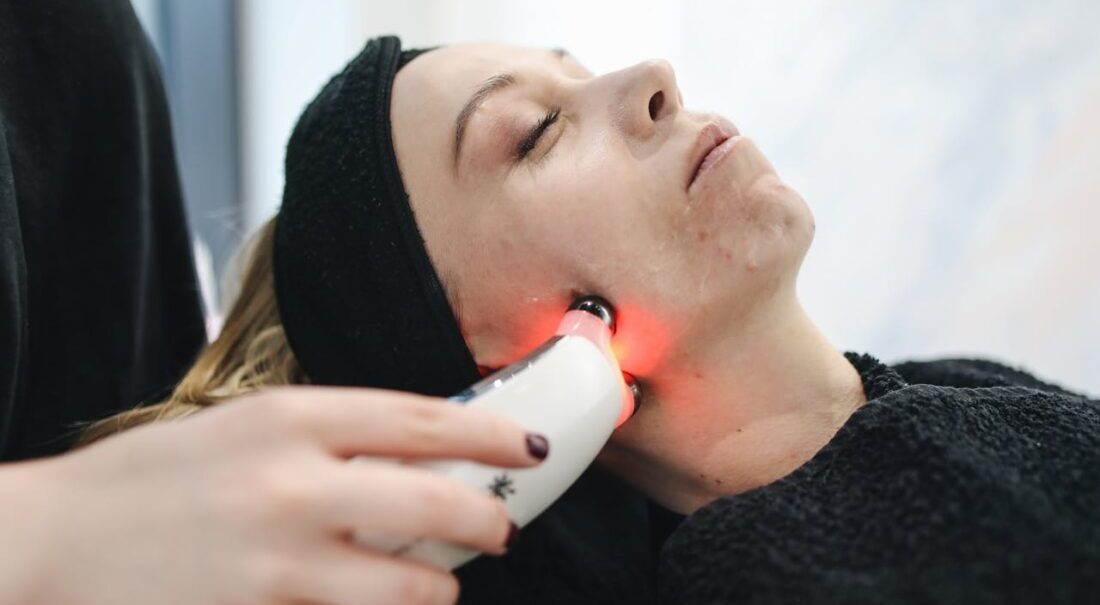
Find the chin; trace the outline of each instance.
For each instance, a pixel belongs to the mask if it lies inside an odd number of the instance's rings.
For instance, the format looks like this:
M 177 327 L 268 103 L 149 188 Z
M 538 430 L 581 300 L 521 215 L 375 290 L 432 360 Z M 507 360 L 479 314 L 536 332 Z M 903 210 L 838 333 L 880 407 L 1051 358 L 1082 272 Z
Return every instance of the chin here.
M 786 186 L 784 199 L 780 202 L 788 210 L 784 227 L 790 235 L 790 238 L 797 248 L 799 264 L 809 249 L 816 233 L 816 225 L 815 218 L 809 206 L 799 194 Z
M 801 196 L 792 189 L 784 185 L 776 189 L 772 205 L 775 211 L 772 221 L 772 227 L 776 236 L 773 241 L 773 275 L 778 278 L 779 284 L 793 285 L 797 277 L 803 261 L 812 243 L 816 229 L 814 217 L 810 209 Z
M 726 257 L 726 262 L 734 261 L 731 285 L 738 291 L 734 299 L 739 299 L 751 306 L 775 296 L 778 292 L 792 290 L 802 264 L 815 235 L 815 224 L 812 212 L 798 193 L 776 181 L 777 185 L 768 187 L 766 197 L 758 191 L 753 202 L 756 206 L 748 228 L 731 235 L 738 241 L 737 252 L 732 258 Z
M 756 198 L 755 207 L 750 210 L 755 222 L 766 231 L 791 242 L 801 242 L 803 250 L 808 247 L 813 238 L 816 227 L 812 211 L 799 193 L 784 183 L 776 176 L 772 175 L 756 185 L 749 197 Z

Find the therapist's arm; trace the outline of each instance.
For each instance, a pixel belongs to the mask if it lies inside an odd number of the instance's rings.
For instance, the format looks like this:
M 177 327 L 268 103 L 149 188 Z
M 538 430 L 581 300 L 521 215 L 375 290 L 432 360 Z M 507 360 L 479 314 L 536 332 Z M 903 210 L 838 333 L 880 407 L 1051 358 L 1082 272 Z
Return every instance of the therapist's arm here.
M 513 527 L 499 501 L 426 470 L 403 466 L 345 464 L 347 458 L 359 454 L 403 458 L 465 458 L 495 465 L 517 467 L 535 465 L 541 452 L 519 425 L 497 416 L 413 395 L 369 390 L 302 387 L 270 391 L 226 403 L 184 420 L 141 427 L 56 458 L 0 466 L 0 603 L 112 605 L 321 602 L 338 605 L 368 603 L 454 603 L 458 586 L 452 574 L 350 545 L 348 537 L 353 530 L 435 538 L 471 546 L 488 553 L 502 554 Z

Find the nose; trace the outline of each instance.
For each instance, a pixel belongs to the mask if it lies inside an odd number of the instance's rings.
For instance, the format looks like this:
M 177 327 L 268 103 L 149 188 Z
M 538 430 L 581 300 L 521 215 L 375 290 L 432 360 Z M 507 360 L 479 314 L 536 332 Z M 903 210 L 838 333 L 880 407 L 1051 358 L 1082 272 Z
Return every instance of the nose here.
M 647 138 L 655 132 L 660 124 L 680 111 L 682 107 L 682 97 L 676 81 L 676 76 L 671 64 L 661 59 L 654 59 L 637 64 L 620 72 L 623 79 L 618 117 L 623 130 L 634 137 Z

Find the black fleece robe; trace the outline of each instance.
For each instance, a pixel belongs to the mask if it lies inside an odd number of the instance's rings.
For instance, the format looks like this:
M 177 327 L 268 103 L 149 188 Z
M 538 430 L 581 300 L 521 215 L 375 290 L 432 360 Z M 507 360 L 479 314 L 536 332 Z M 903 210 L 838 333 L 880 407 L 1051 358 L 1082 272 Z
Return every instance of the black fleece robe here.
M 685 518 L 653 509 L 649 525 L 641 524 L 636 509 L 619 504 L 620 510 L 634 513 L 615 516 L 600 502 L 574 503 L 577 531 L 555 528 L 560 539 L 538 527 L 534 547 L 558 557 L 533 560 L 522 550 L 520 561 L 477 562 L 461 575 L 470 584 L 464 603 L 496 603 L 829 604 L 883 603 L 888 604 L 1100 603 L 1100 402 L 1038 380 L 1030 374 L 989 361 L 961 359 L 902 363 L 889 368 L 868 355 L 845 355 L 859 371 L 868 400 L 813 459 L 783 479 L 743 494 L 720 498 Z M 649 560 L 636 539 L 647 532 L 659 545 Z
M 1024 372 L 987 361 L 959 360 L 903 363 L 889 369 L 870 356 L 847 355 L 861 374 L 868 401 L 811 461 L 780 481 L 744 494 L 721 499 L 694 513 L 673 533 L 661 554 L 661 602 L 690 604 L 717 603 L 942 603 L 1100 603 L 1100 403 L 1041 381 Z
M 96 419 L 131 406 L 175 381 L 194 357 L 205 338 L 165 99 L 155 57 L 127 0 L 0 0 L 0 460 L 22 459 L 66 450 L 74 422 Z

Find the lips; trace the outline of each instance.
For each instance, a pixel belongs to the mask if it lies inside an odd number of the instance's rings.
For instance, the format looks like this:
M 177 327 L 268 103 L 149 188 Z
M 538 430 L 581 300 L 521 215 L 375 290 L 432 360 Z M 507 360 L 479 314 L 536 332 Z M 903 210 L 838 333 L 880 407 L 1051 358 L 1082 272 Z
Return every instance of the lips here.
M 707 155 L 717 147 L 730 138 L 739 134 L 737 128 L 730 122 L 724 118 L 718 117 L 704 125 L 698 134 L 688 154 L 686 163 L 685 190 L 689 189 L 696 178 Z

